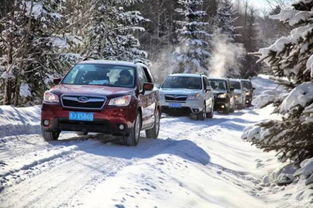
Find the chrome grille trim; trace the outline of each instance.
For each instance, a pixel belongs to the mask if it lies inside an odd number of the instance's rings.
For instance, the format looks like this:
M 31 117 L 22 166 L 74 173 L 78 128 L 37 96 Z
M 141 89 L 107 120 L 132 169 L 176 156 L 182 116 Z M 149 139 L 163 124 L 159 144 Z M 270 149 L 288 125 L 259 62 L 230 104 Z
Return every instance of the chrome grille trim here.
M 108 99 L 104 96 L 95 96 L 87 95 L 63 94 L 61 97 L 61 104 L 63 108 L 71 109 L 84 110 L 102 110 L 107 100 Z M 77 103 L 78 106 L 80 104 L 85 105 L 89 103 L 102 103 L 100 107 L 84 107 L 65 105 L 64 102 L 65 100 L 74 102 L 78 102 Z M 88 100 L 84 101 L 80 101 L 79 98 L 81 97 L 88 98 Z
M 181 102 L 185 102 L 187 100 L 188 96 L 186 95 L 180 95 L 170 94 L 166 94 L 165 96 L 165 100 L 168 101 Z

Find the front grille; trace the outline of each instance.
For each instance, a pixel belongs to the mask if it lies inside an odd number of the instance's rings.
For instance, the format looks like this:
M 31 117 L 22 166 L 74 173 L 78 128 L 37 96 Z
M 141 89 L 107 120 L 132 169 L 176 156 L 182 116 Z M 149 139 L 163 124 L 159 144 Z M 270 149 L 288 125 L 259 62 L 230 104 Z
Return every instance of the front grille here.
M 77 109 L 96 110 L 101 110 L 103 107 L 105 103 L 106 99 L 105 97 L 90 96 L 72 95 L 63 95 L 61 99 L 63 108 Z
M 187 99 L 187 95 L 165 95 L 165 100 L 168 101 L 183 102 L 185 102 Z

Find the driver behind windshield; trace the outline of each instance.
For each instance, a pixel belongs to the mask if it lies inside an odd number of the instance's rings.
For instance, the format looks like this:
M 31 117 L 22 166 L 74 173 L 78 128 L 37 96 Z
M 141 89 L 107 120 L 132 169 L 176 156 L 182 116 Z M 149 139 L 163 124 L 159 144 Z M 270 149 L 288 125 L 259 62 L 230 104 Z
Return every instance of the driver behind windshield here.
M 133 84 L 133 77 L 129 71 L 127 70 L 122 70 L 119 75 L 119 77 L 116 83 L 115 84 L 122 87 L 131 87 Z

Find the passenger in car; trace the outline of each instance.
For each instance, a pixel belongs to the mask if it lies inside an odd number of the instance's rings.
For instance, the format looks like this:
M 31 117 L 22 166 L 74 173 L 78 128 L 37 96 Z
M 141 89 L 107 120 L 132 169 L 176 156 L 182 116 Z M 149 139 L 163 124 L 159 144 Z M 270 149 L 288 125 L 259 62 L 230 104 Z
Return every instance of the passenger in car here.
M 122 86 L 129 87 L 133 85 L 133 77 L 129 71 L 128 70 L 124 70 L 120 72 L 120 76 L 117 81 L 116 84 L 120 86 Z

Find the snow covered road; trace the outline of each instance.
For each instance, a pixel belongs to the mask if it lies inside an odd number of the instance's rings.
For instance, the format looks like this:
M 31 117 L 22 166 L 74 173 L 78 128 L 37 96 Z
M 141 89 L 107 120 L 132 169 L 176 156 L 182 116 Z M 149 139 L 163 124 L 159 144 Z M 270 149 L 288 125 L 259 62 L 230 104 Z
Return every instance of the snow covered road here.
M 278 162 L 274 158 L 274 153 L 264 153 L 240 139 L 242 131 L 245 127 L 270 116 L 271 106 L 262 110 L 247 109 L 227 116 L 217 114 L 214 118 L 203 121 L 198 121 L 185 117 L 166 117 L 161 119 L 161 131 L 158 139 L 145 139 L 143 132 L 140 144 L 136 147 L 127 147 L 105 142 L 104 135 L 94 135 L 86 137 L 79 137 L 74 134 L 66 133 L 62 135 L 60 141 L 47 143 L 37 134 L 9 136 L 0 138 L 0 207 L 144 207 L 206 207 L 274 207 L 275 200 L 266 200 L 267 184 L 261 179 L 278 166 Z

